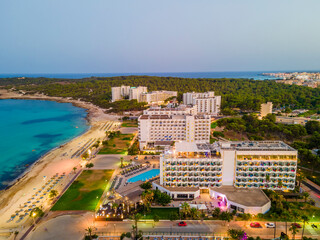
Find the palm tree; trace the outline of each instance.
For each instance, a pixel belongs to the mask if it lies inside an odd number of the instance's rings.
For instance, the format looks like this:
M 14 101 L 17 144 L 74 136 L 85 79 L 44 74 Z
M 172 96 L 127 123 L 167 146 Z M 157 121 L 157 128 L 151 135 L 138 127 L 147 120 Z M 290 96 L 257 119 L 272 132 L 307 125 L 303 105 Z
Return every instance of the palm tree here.
M 298 219 L 300 215 L 299 214 L 297 211 L 292 211 L 291 214 L 292 215 L 294 219 L 294 222 L 295 224 Z
M 75 172 L 76 174 L 77 167 L 73 167 L 74 174 Z
M 58 191 L 56 190 L 51 190 L 49 194 L 49 198 L 52 199 L 53 199 L 58 195 Z
M 113 202 L 112 207 L 114 210 L 115 214 L 117 214 L 117 210 L 119 205 L 120 204 L 114 203 Z
M 299 231 L 296 225 L 297 224 L 292 224 L 290 228 L 289 229 L 291 232 L 293 236 L 293 240 L 295 239 L 295 236 L 298 232 Z
M 269 216 L 273 217 L 271 218 L 274 219 L 274 225 L 275 223 L 274 232 L 274 240 L 276 237 L 276 224 L 277 222 L 276 221 L 278 217 L 279 216 L 275 213 L 273 213 Z
M 15 231 L 14 234 L 14 240 L 15 240 L 17 236 L 19 233 L 19 231 Z
M 91 239 L 92 239 L 93 228 L 92 227 L 88 227 L 88 228 L 84 230 L 87 232 L 88 232 L 90 240 Z
M 307 192 L 303 192 L 302 196 L 304 197 L 306 203 L 308 197 L 311 195 Z
M 287 223 L 290 218 L 290 214 L 286 211 L 284 211 L 281 215 L 282 219 L 284 219 L 285 223 L 286 232 L 285 232 L 287 236 Z
M 185 202 L 179 207 L 181 207 L 181 211 L 183 214 L 186 219 L 188 215 L 189 215 L 190 211 L 190 205 L 186 202 Z
M 123 162 L 124 158 L 122 156 L 120 159 L 121 164 L 120 165 L 121 168 L 123 168 Z
M 149 190 L 145 190 L 141 195 L 141 199 L 144 205 L 146 211 L 148 212 L 150 209 L 150 207 L 154 197 L 154 192 Z
M 195 208 L 191 208 L 190 211 L 190 217 L 193 219 L 198 219 L 199 217 L 199 210 L 198 210 Z
M 155 225 L 155 224 L 157 221 L 158 223 L 160 219 L 158 215 L 154 215 L 153 218 L 154 222 L 154 227 Z
M 303 172 L 299 169 L 297 173 L 296 179 L 297 179 L 299 183 L 298 187 L 299 185 L 299 190 L 300 188 L 302 180 L 303 182 L 306 178 L 306 177 Z
M 303 239 L 304 232 L 305 228 L 305 224 L 308 223 L 309 219 L 309 217 L 305 215 L 303 215 L 302 214 L 301 219 L 303 222 L 302 236 L 301 239 Z
M 138 226 L 137 224 L 139 220 L 140 220 L 142 216 L 138 213 L 136 215 L 135 213 L 132 217 L 132 218 L 134 221 L 133 229 L 135 233 L 135 239 L 137 239 L 138 233 Z

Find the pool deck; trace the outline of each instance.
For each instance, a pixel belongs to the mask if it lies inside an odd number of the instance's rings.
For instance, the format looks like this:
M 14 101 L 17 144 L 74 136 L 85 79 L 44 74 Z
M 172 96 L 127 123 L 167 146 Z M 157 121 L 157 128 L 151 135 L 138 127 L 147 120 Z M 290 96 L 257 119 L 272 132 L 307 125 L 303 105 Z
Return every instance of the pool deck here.
M 125 175 L 118 174 L 118 178 L 115 184 L 115 186 L 117 186 L 115 190 L 118 192 L 121 192 L 123 188 L 129 185 L 129 186 L 133 186 L 132 184 L 136 185 L 134 184 L 137 182 L 127 182 L 128 180 L 129 179 L 144 173 L 154 169 L 159 169 L 160 167 L 160 165 L 158 164 L 150 164 L 149 167 L 144 170 L 145 171 L 137 172 L 137 173 L 126 177 Z M 142 182 L 139 185 L 144 182 L 142 181 L 136 181 L 138 182 Z M 156 177 L 152 179 L 159 178 L 157 177 Z

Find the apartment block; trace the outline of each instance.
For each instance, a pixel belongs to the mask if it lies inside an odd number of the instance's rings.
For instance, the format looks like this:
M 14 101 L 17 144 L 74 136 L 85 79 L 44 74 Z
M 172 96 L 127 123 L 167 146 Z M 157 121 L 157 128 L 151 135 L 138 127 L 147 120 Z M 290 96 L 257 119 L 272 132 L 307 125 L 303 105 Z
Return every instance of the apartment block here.
M 146 92 L 141 94 L 139 101 L 142 102 L 146 102 L 149 104 L 155 103 L 160 104 L 164 102 L 167 99 L 171 97 L 177 97 L 177 92 L 175 91 L 168 91 L 162 90 L 164 91 L 160 91 Z
M 187 114 L 177 115 L 174 112 L 176 111 L 168 111 L 168 114 L 156 114 L 156 110 L 155 112 L 148 110 L 147 114 L 141 115 L 138 120 L 139 137 L 140 149 L 143 150 L 152 149 L 157 146 L 170 145 L 175 141 L 182 141 L 202 143 L 209 143 L 210 139 L 210 123 L 211 121 L 210 116 L 202 115 L 204 116 Z
M 272 102 L 266 102 L 268 103 L 261 104 L 260 112 L 260 116 L 261 118 L 267 116 L 268 114 L 272 114 L 272 110 L 273 106 Z
M 183 94 L 183 103 L 189 105 L 193 105 L 197 107 L 197 112 L 215 116 L 219 114 L 220 110 L 221 102 L 221 96 L 215 96 L 213 91 L 210 92 L 200 93 L 191 92 Z
M 113 102 L 125 99 L 130 99 L 128 100 L 137 99 L 139 102 L 140 95 L 145 92 L 147 92 L 147 87 L 139 86 L 140 87 L 135 87 L 125 86 L 123 85 L 119 87 L 113 87 L 111 88 L 112 98 L 112 102 Z
M 140 99 L 142 94 L 147 92 L 147 87 L 141 86 L 137 87 L 131 87 L 129 90 L 129 100 L 131 100 L 135 99 L 139 102 L 141 102 Z

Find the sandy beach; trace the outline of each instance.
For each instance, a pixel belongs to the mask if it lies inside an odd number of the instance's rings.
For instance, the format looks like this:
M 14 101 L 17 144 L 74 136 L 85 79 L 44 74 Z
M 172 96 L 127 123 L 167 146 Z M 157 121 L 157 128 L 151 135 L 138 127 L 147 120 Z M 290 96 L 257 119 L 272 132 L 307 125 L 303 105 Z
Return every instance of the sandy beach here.
M 0 192 L 0 233 L 12 229 L 21 229 L 21 225 L 25 224 L 25 221 L 17 222 L 16 220 L 12 221 L 8 221 L 15 212 L 17 210 L 34 195 L 37 190 L 40 189 L 46 180 L 58 173 L 59 175 L 66 173 L 65 181 L 60 184 L 60 188 L 62 188 L 69 178 L 71 179 L 73 172 L 73 167 L 77 167 L 78 171 L 80 168 L 80 157 L 71 158 L 70 156 L 85 145 L 90 139 L 100 139 L 104 138 L 105 134 L 103 127 L 107 121 L 114 121 L 118 119 L 118 116 L 105 114 L 103 109 L 93 105 L 93 104 L 80 101 L 55 97 L 50 97 L 43 95 L 24 95 L 0 89 L 0 99 L 26 99 L 49 100 L 60 102 L 66 102 L 74 104 L 76 106 L 87 109 L 88 113 L 87 119 L 91 127 L 89 130 L 82 135 L 75 138 L 62 146 L 51 151 L 32 165 L 20 179 L 8 189 L 4 190 Z

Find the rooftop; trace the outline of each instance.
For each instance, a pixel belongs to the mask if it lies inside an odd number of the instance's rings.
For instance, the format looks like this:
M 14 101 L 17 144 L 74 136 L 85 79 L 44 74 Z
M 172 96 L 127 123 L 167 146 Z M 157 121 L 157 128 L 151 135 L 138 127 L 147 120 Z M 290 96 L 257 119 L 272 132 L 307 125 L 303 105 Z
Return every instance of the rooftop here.
M 211 189 L 216 192 L 223 194 L 227 197 L 228 200 L 244 206 L 251 207 L 261 207 L 265 205 L 271 201 L 269 199 L 261 189 L 247 189 L 237 188 L 233 186 L 222 186 L 220 187 L 212 187 Z
M 208 152 L 215 151 L 220 152 L 220 148 L 217 143 L 211 144 L 201 144 L 193 142 L 187 142 L 183 141 L 181 142 L 175 142 L 175 151 L 178 152 Z
M 233 142 L 220 142 L 220 145 L 222 149 L 233 149 L 239 151 L 248 151 L 252 150 L 259 151 L 296 151 L 296 150 L 288 145 L 281 141 L 235 141 Z

